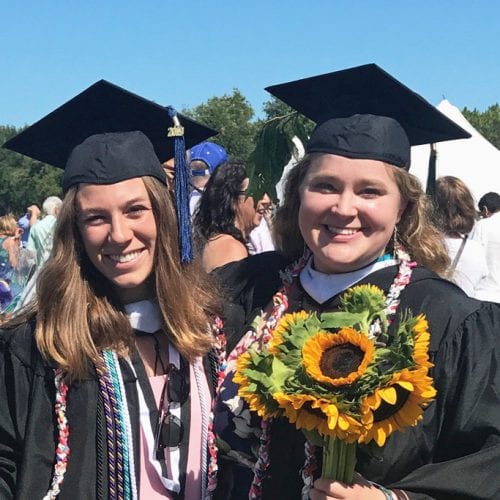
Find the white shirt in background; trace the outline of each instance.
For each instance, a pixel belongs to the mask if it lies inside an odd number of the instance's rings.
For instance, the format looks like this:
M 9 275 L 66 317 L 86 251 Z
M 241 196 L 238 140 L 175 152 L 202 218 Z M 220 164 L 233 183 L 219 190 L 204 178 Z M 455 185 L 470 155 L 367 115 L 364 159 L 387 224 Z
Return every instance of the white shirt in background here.
M 476 298 L 477 290 L 488 275 L 488 267 L 486 257 L 486 253 L 482 245 L 478 242 L 468 238 L 457 264 L 451 280 L 461 288 L 471 297 Z M 460 238 L 445 238 L 445 242 L 451 261 L 455 259 L 463 240 Z
M 485 249 L 488 268 L 488 275 L 484 281 L 480 284 L 477 290 L 476 298 L 489 301 L 500 302 L 500 212 L 496 212 L 491 216 L 480 220 L 476 225 L 472 238 L 480 242 Z

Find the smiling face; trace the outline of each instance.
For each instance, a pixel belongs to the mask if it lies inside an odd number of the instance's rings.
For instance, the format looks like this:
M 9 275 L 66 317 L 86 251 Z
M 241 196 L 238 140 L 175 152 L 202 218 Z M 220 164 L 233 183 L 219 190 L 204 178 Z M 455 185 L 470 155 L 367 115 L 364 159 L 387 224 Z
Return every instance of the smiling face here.
M 380 161 L 352 159 L 325 153 L 313 162 L 300 187 L 299 227 L 305 242 L 314 255 L 314 267 L 319 271 L 326 273 L 344 273 L 363 268 L 384 254 L 385 248 L 404 209 L 400 194 L 390 166 Z
M 249 179 L 245 178 L 241 185 L 240 192 L 237 203 L 236 210 L 236 217 L 235 224 L 246 238 L 254 226 L 255 210 L 253 197 L 246 195 L 249 185 Z
M 134 178 L 108 185 L 81 184 L 76 197 L 78 212 L 78 226 L 87 256 L 99 272 L 114 285 L 123 303 L 141 300 L 150 296 L 152 292 L 148 279 L 153 268 L 157 235 L 157 228 L 149 196 L 142 178 Z

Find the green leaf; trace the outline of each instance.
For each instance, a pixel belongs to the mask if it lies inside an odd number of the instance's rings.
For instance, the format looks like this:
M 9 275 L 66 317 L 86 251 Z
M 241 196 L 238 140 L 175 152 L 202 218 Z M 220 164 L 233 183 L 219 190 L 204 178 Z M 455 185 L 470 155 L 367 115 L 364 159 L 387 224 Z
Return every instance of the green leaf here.
M 310 431 L 305 429 L 301 429 L 307 440 L 308 440 L 315 446 L 320 447 L 324 447 L 325 445 L 325 440 L 317 431 L 313 430 Z
M 339 329 L 343 327 L 352 327 L 357 325 L 361 325 L 365 323 L 367 318 L 367 312 L 359 313 L 352 313 L 339 311 L 337 312 L 323 313 L 321 316 L 321 324 L 322 328 L 329 329 Z

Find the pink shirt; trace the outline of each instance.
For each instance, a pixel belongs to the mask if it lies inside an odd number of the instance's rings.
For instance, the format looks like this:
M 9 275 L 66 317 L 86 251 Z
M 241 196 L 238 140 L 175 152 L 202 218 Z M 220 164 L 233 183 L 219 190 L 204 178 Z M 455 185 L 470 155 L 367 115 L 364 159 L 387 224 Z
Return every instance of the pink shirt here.
M 184 498 L 188 500 L 201 499 L 201 476 L 200 467 L 202 456 L 202 420 L 199 394 L 192 364 L 190 364 L 190 402 L 191 406 L 190 429 Z M 172 498 L 171 494 L 163 486 L 157 473 L 150 463 L 144 458 L 148 456 L 147 443 L 141 427 L 140 448 L 140 473 L 139 498 L 146 500 Z M 200 369 L 202 391 L 207 410 L 211 407 L 210 394 L 208 384 L 201 359 L 195 361 Z M 165 375 L 157 375 L 149 378 L 152 389 L 157 405 L 159 405 L 160 398 L 164 383 Z M 167 453 L 167 470 L 169 470 L 168 455 Z

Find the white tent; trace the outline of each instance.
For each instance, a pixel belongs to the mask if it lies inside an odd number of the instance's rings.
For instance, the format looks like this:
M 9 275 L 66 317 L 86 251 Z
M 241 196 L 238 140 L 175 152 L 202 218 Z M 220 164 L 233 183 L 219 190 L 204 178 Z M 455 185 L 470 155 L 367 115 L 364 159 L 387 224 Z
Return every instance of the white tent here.
M 471 134 L 471 138 L 436 143 L 437 154 L 436 169 L 436 177 L 451 175 L 459 178 L 467 184 L 477 202 L 486 193 L 491 191 L 500 192 L 500 151 L 484 138 L 466 119 L 459 110 L 448 101 L 444 99 L 436 108 Z M 410 172 L 417 176 L 423 184 L 424 190 L 426 185 L 430 150 L 430 145 L 412 146 Z

